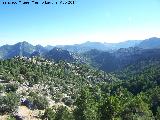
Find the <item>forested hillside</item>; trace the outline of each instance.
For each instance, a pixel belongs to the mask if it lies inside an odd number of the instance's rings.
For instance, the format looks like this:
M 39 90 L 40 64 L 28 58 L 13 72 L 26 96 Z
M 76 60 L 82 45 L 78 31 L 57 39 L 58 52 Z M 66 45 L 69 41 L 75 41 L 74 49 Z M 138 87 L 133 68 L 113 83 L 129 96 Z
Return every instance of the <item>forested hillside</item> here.
M 83 55 L 87 58 L 89 64 L 100 69 L 101 70 L 103 70 L 107 72 L 113 72 L 118 70 L 122 70 L 123 69 L 129 65 L 135 64 L 142 61 L 159 60 L 160 60 L 160 49 L 144 49 L 136 47 L 132 47 L 128 48 L 123 48 L 116 50 L 118 51 L 108 52 L 101 51 L 94 49 L 92 50 L 84 53 Z M 138 67 L 137 71 L 139 69 Z
M 19 115 L 20 108 L 17 106 L 27 106 L 29 109 L 34 110 L 38 109 L 43 111 L 48 108 L 51 108 L 60 104 L 60 106 L 65 106 L 70 108 L 70 110 L 74 110 L 75 106 L 75 102 L 77 98 L 80 94 L 81 89 L 86 86 L 91 87 L 97 87 L 95 86 L 102 83 L 106 84 L 110 84 L 115 81 L 118 82 L 119 80 L 110 74 L 106 74 L 106 73 L 89 67 L 89 66 L 76 63 L 69 63 L 61 61 L 55 63 L 42 58 L 36 57 L 31 58 L 23 57 L 16 57 L 6 60 L 0 60 L 0 89 L 1 93 L 0 112 L 2 115 L 7 113 L 15 116 Z M 37 117 L 42 117 L 41 115 Z
M 156 60 L 151 60 L 148 62 L 144 61 L 139 63 L 135 65 L 130 65 L 123 70 L 108 74 L 102 71 L 96 69 L 84 64 L 73 63 L 69 63 L 61 61 L 55 63 L 39 57 L 28 58 L 26 57 L 14 57 L 14 58 L 0 61 L 0 93 L 1 91 L 0 100 L 0 112 L 2 117 L 6 116 L 6 118 L 11 119 L 26 119 L 25 113 L 27 114 L 27 112 L 22 112 L 24 108 L 28 111 L 32 113 L 29 118 L 32 119 L 64 120 L 133 120 L 152 120 L 160 118 L 160 84 L 159 79 L 160 69 L 160 62 Z M 137 71 L 137 67 L 139 68 Z
M 50 48 L 51 50 L 45 48 L 41 46 L 33 46 L 25 42 L 10 46 L 4 46 L 0 48 L 0 50 L 4 50 L 2 59 L 0 61 L 0 119 L 5 120 L 160 120 L 160 49 L 145 49 L 138 47 L 122 48 L 117 50 L 107 51 L 102 51 L 95 49 L 82 53 L 76 53 L 67 51 L 60 48 Z M 141 43 L 146 44 L 151 41 L 150 40 Z M 8 57 L 4 57 L 4 55 L 9 55 Z

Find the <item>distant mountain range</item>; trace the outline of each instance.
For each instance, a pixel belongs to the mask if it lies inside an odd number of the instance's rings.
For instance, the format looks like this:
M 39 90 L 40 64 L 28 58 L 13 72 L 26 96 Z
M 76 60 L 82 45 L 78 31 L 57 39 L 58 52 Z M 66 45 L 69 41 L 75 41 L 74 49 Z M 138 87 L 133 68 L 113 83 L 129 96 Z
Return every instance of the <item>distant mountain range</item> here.
M 24 41 L 25 42 L 20 42 L 16 44 L 12 45 L 5 45 L 0 47 L 0 58 L 3 59 L 7 59 L 11 58 L 15 56 L 24 56 L 28 57 L 39 56 L 44 57 L 48 59 L 52 59 L 52 57 L 55 61 L 64 60 L 69 60 L 69 61 L 73 60 L 73 58 L 67 50 L 63 50 L 59 48 L 48 49 L 40 45 L 38 45 L 34 46 L 29 43 Z
M 72 52 L 82 53 L 88 51 L 92 49 L 95 49 L 103 51 L 108 51 L 117 50 L 121 48 L 137 47 L 145 49 L 149 49 L 160 48 L 160 38 L 152 37 L 154 38 L 150 38 L 145 40 L 131 40 L 123 42 L 117 43 L 109 43 L 93 42 L 88 42 L 90 41 L 81 44 L 69 45 L 59 46 L 55 46 Z M 50 48 L 51 48 L 51 46 L 47 47 Z
M 108 52 L 100 51 L 95 49 L 87 52 L 83 54 L 88 58 L 88 60 L 90 65 L 95 67 L 101 70 L 108 72 L 113 72 L 117 70 L 121 70 L 125 68 L 125 67 L 129 65 L 133 65 L 143 61 L 147 62 L 160 60 L 160 49 L 144 49 L 136 47 L 132 47 L 128 48 L 122 48 L 116 51 L 112 52 Z
M 122 58 L 128 57 L 127 54 L 129 54 L 129 57 L 135 57 L 138 51 L 143 51 L 141 49 L 145 50 L 146 49 L 156 49 L 160 48 L 160 38 L 153 37 L 145 40 L 138 40 L 128 41 L 117 43 L 109 43 L 91 42 L 87 42 L 80 44 L 71 45 L 57 46 L 53 46 L 47 45 L 49 46 L 44 47 L 40 45 L 33 46 L 33 45 L 27 42 L 20 42 L 13 45 L 4 45 L 0 47 L 0 59 L 7 59 L 11 58 L 15 56 L 27 56 L 25 57 L 39 56 L 44 57 L 48 59 L 52 59 L 56 61 L 62 60 L 71 61 L 78 60 L 83 61 L 83 62 L 88 60 L 87 56 L 93 63 L 95 62 L 101 66 L 98 62 L 107 64 L 106 61 L 110 59 L 112 59 L 109 61 L 113 61 L 114 60 L 113 56 L 117 58 L 120 60 L 124 60 Z M 134 54 L 134 50 L 138 50 L 135 54 Z M 119 59 L 119 57 L 117 56 L 121 56 L 121 59 Z M 115 66 L 112 66 L 112 70 L 113 68 Z M 131 56 L 133 54 L 135 55 L 133 56 Z M 105 59 L 102 57 L 106 57 Z M 134 48 L 136 48 L 136 49 L 132 49 Z M 94 56 L 97 55 L 96 57 Z M 100 61 L 103 60 L 105 61 Z M 104 66 L 106 65 L 101 65 Z
M 148 39 L 144 40 L 137 45 L 137 47 L 144 48 L 142 49 L 147 49 L 160 48 L 160 38 L 153 37 L 153 38 Z
M 11 58 L 15 56 L 25 56 L 30 57 L 31 54 L 36 51 L 42 54 L 43 54 L 48 51 L 43 47 L 44 46 L 38 45 L 34 46 L 30 44 L 29 43 L 24 41 L 25 42 L 20 42 L 16 44 L 12 45 L 5 45 L 0 47 L 0 58 L 2 59 L 6 59 Z
M 136 46 L 143 41 L 139 40 L 140 41 L 136 40 L 131 40 L 133 41 L 128 41 L 117 43 L 108 43 L 94 42 L 90 42 L 88 41 L 84 43 L 80 44 L 71 45 L 57 46 L 57 47 L 73 52 L 81 53 L 92 50 L 93 49 L 95 49 L 103 51 L 107 51 L 116 50 L 122 48 L 127 48 Z

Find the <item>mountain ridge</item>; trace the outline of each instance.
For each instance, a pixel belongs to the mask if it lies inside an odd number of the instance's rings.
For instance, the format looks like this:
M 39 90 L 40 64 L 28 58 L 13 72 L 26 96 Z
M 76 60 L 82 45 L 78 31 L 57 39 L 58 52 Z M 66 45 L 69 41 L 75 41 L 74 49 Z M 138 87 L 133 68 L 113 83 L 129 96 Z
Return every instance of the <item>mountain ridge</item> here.
M 151 49 L 155 49 L 160 48 L 160 38 L 154 37 L 144 40 L 138 40 L 128 41 L 117 43 L 110 43 L 92 42 L 88 41 L 84 43 L 80 44 L 71 45 L 57 46 L 51 46 L 49 45 L 44 47 L 41 45 L 35 45 L 35 46 L 25 41 L 16 43 L 17 44 L 11 45 L 4 45 L 0 47 L 0 59 L 7 59 L 11 58 L 15 56 L 24 56 L 28 57 L 33 56 L 38 56 L 45 57 L 49 59 L 54 59 L 55 61 L 60 60 L 74 61 L 73 60 L 73 58 L 76 57 L 76 59 L 82 58 L 84 56 L 80 57 L 81 55 L 82 54 L 88 52 L 86 51 L 91 51 L 92 49 L 96 49 L 99 51 L 114 53 L 117 51 L 120 52 L 116 55 L 118 55 L 121 51 L 123 55 L 125 53 L 122 51 L 126 51 L 132 48 Z M 55 50 L 58 49 L 60 50 Z M 82 61 L 84 61 L 83 59 Z

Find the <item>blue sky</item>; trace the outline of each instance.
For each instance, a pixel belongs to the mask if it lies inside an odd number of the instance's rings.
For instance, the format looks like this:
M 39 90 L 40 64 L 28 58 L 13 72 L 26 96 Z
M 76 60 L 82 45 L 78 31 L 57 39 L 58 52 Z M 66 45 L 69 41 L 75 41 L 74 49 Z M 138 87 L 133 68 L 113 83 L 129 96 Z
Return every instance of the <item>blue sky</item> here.
M 145 39 L 151 37 L 160 37 L 160 0 L 76 0 L 74 5 L 59 5 L 61 4 L 44 5 L 40 4 L 44 0 L 37 0 L 39 3 L 39 5 L 29 4 L 31 5 L 24 5 L 20 4 L 16 5 L 3 5 L 1 1 L 20 1 L 18 0 L 1 0 L 0 5 L 0 45 L 7 44 L 13 44 L 17 42 L 23 41 L 27 41 L 33 44 L 39 44 L 44 45 L 51 44 L 49 45 L 66 44 L 70 44 L 81 43 L 86 41 L 113 42 L 118 42 L 128 40 L 138 40 Z M 54 3 L 60 0 L 47 0 Z M 33 1 L 31 0 L 24 0 L 27 1 Z

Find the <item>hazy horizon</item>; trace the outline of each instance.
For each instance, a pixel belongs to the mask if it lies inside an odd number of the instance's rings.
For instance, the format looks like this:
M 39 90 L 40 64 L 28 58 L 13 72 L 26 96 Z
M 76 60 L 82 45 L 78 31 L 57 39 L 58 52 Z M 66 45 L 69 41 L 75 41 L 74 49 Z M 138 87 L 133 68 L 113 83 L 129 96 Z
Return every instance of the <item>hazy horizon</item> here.
M 34 45 L 40 44 L 44 46 L 49 45 L 67 45 L 83 43 L 87 41 L 95 42 L 99 42 L 116 43 L 129 40 L 142 40 L 147 39 L 153 37 L 160 37 L 160 23 L 159 25 L 160 17 L 160 6 L 159 8 L 160 2 L 159 0 L 97 0 L 87 0 L 89 1 L 81 0 L 76 0 L 74 5 L 18 5 L 6 5 L 0 4 L 0 27 L 1 25 L 0 33 L 0 37 L 1 45 L 10 44 L 14 44 L 18 42 L 26 41 Z M 44 0 L 38 0 L 41 2 Z M 7 0 L 12 1 L 14 0 Z M 15 0 L 13 1 L 19 1 Z
M 46 44 L 48 45 L 41 44 L 37 43 L 39 44 L 32 44 L 31 42 L 25 41 L 15 41 L 15 43 L 7 44 L 9 43 L 5 44 L 0 44 L 0 47 L 4 45 L 14 45 L 21 42 L 26 42 L 32 45 L 37 46 L 35 45 L 40 45 L 44 47 L 49 46 L 62 46 L 65 45 L 63 46 L 68 45 L 75 45 L 77 44 L 75 43 L 71 44 L 56 44 L 58 45 L 54 44 Z M 105 44 L 109 43 L 107 44 L 115 44 L 113 43 L 117 44 L 115 43 L 121 43 L 131 41 L 144 41 L 142 40 L 124 40 L 124 41 L 110 42 L 94 41 L 86 41 L 79 43 L 77 43 L 78 44 L 81 44 L 89 42 L 97 42 Z M 145 40 L 152 38 L 160 38 L 158 37 L 152 37 L 144 39 Z

